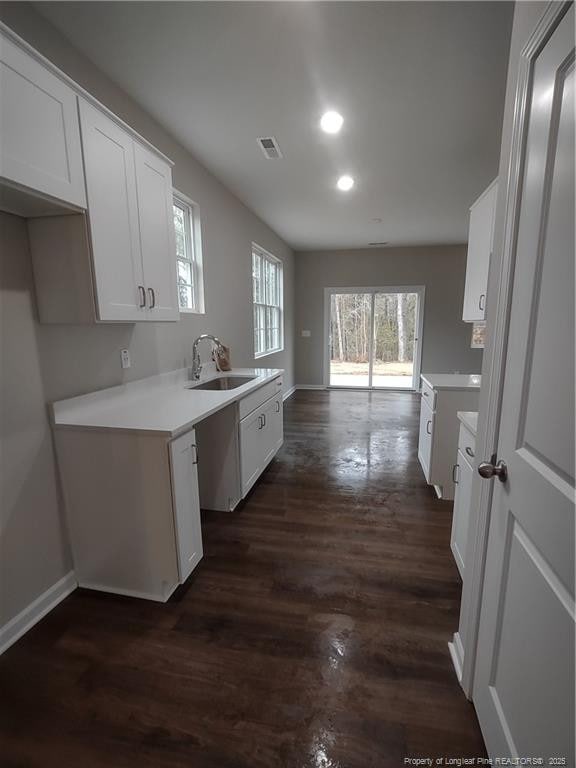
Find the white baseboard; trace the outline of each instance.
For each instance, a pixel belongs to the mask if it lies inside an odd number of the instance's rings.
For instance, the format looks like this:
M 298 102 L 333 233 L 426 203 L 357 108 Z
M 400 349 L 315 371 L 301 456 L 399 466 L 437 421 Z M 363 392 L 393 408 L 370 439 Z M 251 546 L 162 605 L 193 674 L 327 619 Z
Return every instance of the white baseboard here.
M 74 572 L 71 571 L 53 585 L 10 621 L 0 628 L 0 654 L 3 653 L 75 589 L 78 585 Z
M 297 390 L 325 390 L 327 387 L 324 385 L 296 385 L 295 388 Z
M 285 392 L 283 394 L 283 401 L 286 401 L 296 390 L 296 386 L 293 386 Z

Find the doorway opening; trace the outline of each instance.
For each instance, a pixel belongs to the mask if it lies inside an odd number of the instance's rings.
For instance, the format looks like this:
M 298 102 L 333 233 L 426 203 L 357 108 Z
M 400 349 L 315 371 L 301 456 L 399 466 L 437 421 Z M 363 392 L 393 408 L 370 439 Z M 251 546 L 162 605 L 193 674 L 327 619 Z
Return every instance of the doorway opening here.
M 423 286 L 396 286 L 373 288 L 325 288 L 325 384 L 330 387 L 373 389 L 395 389 L 414 390 L 419 389 L 424 290 Z

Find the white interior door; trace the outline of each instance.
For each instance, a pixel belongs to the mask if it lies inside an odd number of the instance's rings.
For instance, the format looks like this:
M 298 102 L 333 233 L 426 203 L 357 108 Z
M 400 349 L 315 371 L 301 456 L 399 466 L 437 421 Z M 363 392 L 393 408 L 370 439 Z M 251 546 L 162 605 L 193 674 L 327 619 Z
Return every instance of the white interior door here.
M 524 172 L 518 217 L 518 231 L 498 455 L 508 466 L 507 482 L 496 481 L 492 504 L 473 696 L 490 756 L 561 758 L 557 765 L 574 766 L 574 546 L 575 524 L 574 491 L 574 138 L 574 11 L 572 5 L 535 60 L 529 105 Z

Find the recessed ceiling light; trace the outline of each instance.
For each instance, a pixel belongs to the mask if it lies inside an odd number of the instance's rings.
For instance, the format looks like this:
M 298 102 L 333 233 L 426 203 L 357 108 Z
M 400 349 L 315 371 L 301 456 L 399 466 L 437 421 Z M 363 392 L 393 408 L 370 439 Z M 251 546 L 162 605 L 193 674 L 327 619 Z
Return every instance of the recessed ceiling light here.
M 338 189 L 342 191 L 349 191 L 354 185 L 354 180 L 351 176 L 347 175 L 343 175 L 338 179 L 337 184 Z
M 330 134 L 335 134 L 339 132 L 344 122 L 342 115 L 335 111 L 328 111 L 321 116 L 320 126 L 323 131 Z

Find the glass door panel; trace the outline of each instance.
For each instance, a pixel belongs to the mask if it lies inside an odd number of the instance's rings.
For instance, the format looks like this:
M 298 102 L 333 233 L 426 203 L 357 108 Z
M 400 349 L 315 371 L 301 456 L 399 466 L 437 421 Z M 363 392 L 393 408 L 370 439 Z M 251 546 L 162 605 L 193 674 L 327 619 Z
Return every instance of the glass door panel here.
M 330 316 L 330 386 L 359 387 L 366 388 L 370 386 L 372 339 L 372 315 L 373 293 L 333 293 L 331 297 Z
M 390 293 L 375 293 L 374 298 L 374 311 L 373 326 L 374 330 L 372 376 L 371 386 L 378 388 L 402 388 L 411 389 L 414 385 L 414 364 L 416 352 L 416 336 L 418 317 L 418 293 Z

